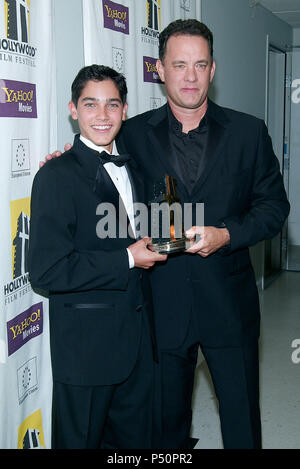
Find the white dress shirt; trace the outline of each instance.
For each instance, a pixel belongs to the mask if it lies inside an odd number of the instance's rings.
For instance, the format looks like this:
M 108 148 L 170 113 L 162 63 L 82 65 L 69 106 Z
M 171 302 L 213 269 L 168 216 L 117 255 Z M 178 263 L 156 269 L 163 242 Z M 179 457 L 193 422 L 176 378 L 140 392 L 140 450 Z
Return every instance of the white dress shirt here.
M 134 234 L 135 236 L 135 228 L 134 213 L 132 191 L 131 185 L 126 168 L 125 166 L 119 167 L 113 163 L 109 162 L 103 165 L 103 166 L 111 178 L 115 186 L 116 187 L 123 202 Z M 80 140 L 88 147 L 99 152 L 106 151 L 109 155 L 109 152 L 102 147 L 96 145 L 92 142 L 81 135 Z M 134 260 L 131 251 L 127 249 L 129 260 L 129 267 L 132 268 L 134 267 Z M 117 147 L 114 140 L 112 155 L 118 155 Z

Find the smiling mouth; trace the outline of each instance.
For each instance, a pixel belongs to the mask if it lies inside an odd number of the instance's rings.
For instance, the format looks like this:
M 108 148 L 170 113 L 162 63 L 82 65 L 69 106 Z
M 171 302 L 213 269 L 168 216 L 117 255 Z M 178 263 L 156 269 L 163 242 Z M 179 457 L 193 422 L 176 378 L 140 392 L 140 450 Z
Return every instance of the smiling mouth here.
M 93 130 L 100 131 L 107 131 L 111 129 L 112 127 L 113 126 L 109 125 L 105 124 L 107 125 L 93 125 L 92 128 Z

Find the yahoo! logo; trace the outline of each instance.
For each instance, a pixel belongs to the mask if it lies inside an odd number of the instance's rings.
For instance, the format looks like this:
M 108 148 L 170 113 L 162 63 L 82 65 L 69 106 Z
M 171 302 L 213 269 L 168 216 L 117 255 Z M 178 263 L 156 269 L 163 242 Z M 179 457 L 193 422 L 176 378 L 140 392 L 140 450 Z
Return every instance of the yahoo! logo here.
M 17 316 L 7 323 L 8 351 L 8 355 L 11 355 L 19 349 L 26 343 L 33 338 L 39 336 L 43 331 L 43 303 L 41 302 L 34 305 L 22 313 Z
M 159 76 L 156 65 L 157 59 L 150 57 L 143 56 L 144 72 L 144 82 L 157 83 L 162 83 Z
M 119 4 L 113 2 L 109 0 L 102 0 L 103 7 L 104 27 L 116 31 L 121 32 L 128 35 L 129 33 L 129 8 Z
M 34 84 L 3 79 L 0 79 L 0 117 L 14 117 L 33 118 L 37 118 L 36 84 Z

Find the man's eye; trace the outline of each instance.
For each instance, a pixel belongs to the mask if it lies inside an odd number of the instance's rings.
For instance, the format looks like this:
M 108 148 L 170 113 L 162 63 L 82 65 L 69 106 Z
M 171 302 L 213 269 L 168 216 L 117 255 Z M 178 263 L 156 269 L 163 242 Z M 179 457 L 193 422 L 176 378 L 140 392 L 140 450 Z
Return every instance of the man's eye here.
M 95 106 L 94 103 L 86 103 L 85 106 L 86 107 L 90 108 Z

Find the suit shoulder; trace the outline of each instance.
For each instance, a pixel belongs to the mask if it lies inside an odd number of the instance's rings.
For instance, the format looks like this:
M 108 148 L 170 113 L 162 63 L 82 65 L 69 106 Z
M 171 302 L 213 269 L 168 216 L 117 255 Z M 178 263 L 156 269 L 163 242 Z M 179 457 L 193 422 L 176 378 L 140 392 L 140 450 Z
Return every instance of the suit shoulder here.
M 229 108 L 223 107 L 221 107 L 221 108 L 229 120 L 233 123 L 237 123 L 241 125 L 249 126 L 257 128 L 257 127 L 261 127 L 264 122 L 263 120 L 257 117 L 247 113 Z
M 125 120 L 124 127 L 126 129 L 131 129 L 143 124 L 151 119 L 157 114 L 163 111 L 163 107 L 158 109 L 146 111 L 133 117 L 132 117 L 126 121 Z
M 62 155 L 58 157 L 56 157 L 47 162 L 40 170 L 46 171 L 60 171 L 66 169 L 66 170 L 73 166 L 75 163 L 75 157 L 74 153 L 71 149 L 66 152 L 62 153 Z
M 73 168 L 75 164 L 75 157 L 72 149 L 63 153 L 60 157 L 56 157 L 52 159 L 43 165 L 37 172 L 35 176 L 35 181 L 59 177 L 60 175 L 65 178 L 70 172 L 71 168 Z

